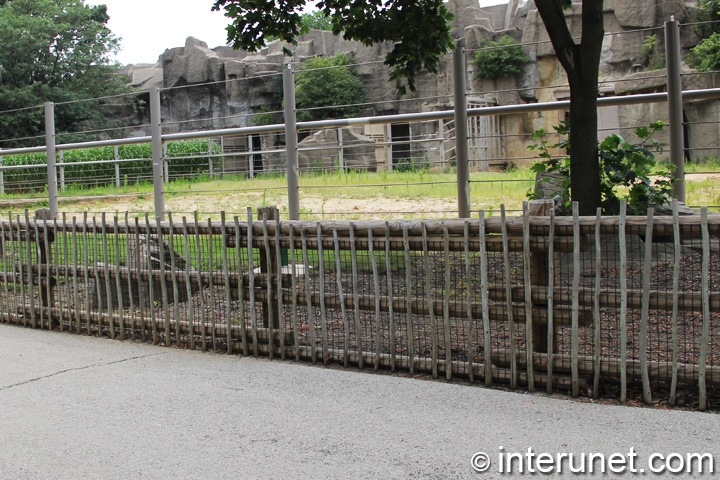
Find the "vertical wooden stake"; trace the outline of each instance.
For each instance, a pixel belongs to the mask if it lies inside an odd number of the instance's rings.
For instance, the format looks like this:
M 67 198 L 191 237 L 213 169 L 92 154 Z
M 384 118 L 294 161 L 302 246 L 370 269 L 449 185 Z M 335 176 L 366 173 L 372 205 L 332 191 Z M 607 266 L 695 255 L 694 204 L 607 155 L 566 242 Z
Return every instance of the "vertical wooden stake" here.
M 309 334 L 311 353 L 311 360 L 314 365 L 317 360 L 317 343 L 316 338 L 315 325 L 312 308 L 312 292 L 309 274 L 309 264 L 307 242 L 307 233 L 306 229 L 301 229 L 301 239 L 303 262 L 305 273 L 304 279 L 305 283 L 305 291 L 307 311 L 307 318 L 309 330 Z
M 709 295 L 710 244 L 707 215 L 707 207 L 702 207 L 701 212 L 701 229 L 703 245 L 702 262 L 702 273 L 701 284 L 703 319 L 698 374 L 699 398 L 698 410 L 705 411 L 707 408 L 706 375 L 706 368 L 708 352 L 709 336 L 709 330 L 711 319 Z
M 572 395 L 575 397 L 579 396 L 579 374 L 578 370 L 579 356 L 579 294 L 580 270 L 580 240 L 579 217 L 579 204 L 574 201 L 572 205 L 573 215 L 573 268 L 572 291 L 572 323 L 571 346 L 571 373 Z
M 512 389 L 517 388 L 517 370 L 516 345 L 514 319 L 512 304 L 512 290 L 510 268 L 510 263 L 508 237 L 507 230 L 505 209 L 505 205 L 501 205 L 501 230 L 503 247 L 504 280 L 506 288 L 506 302 L 508 322 L 508 334 L 510 338 L 510 351 L 511 373 L 510 384 Z
M 523 279 L 525 302 L 525 323 L 526 345 L 526 357 L 528 388 L 528 392 L 534 392 L 535 388 L 533 361 L 533 348 L 535 336 L 539 342 L 546 342 L 547 336 L 547 325 L 544 329 L 537 325 L 533 325 L 532 285 L 533 281 L 531 269 L 530 235 L 528 203 L 523 201 Z M 535 272 L 535 278 L 547 278 L 546 276 Z M 543 259 L 547 259 L 542 254 L 536 258 Z M 537 259 L 534 263 L 537 269 Z M 548 345 L 544 345 L 546 351 Z
M 654 216 L 654 208 L 648 208 L 645 238 L 645 254 L 643 272 L 643 288 L 641 316 L 641 322 L 639 336 L 639 349 L 641 376 L 643 391 L 643 399 L 646 404 L 651 404 L 652 400 L 648 370 L 647 349 L 648 323 L 650 296 L 650 275 L 652 267 L 652 236 Z
M 676 197 L 673 201 L 673 235 L 674 253 L 672 299 L 673 304 L 672 315 L 672 331 L 671 335 L 672 347 L 672 371 L 671 384 L 669 398 L 669 406 L 675 406 L 677 385 L 678 369 L 679 344 L 678 339 L 678 308 L 680 277 L 681 259 L 681 251 L 679 221 L 678 204 Z
M 485 212 L 481 210 L 479 213 L 479 236 L 480 250 L 481 272 L 481 295 L 482 311 L 483 329 L 484 381 L 486 386 L 492 386 L 492 369 L 491 346 L 491 340 L 488 291 L 488 269 L 486 237 Z
M 620 267 L 619 273 L 620 277 L 619 281 L 621 293 L 620 326 L 620 365 L 621 387 L 620 401 L 624 403 L 627 398 L 627 250 L 625 226 L 626 220 L 626 200 L 622 199 L 620 202 L 619 231 Z

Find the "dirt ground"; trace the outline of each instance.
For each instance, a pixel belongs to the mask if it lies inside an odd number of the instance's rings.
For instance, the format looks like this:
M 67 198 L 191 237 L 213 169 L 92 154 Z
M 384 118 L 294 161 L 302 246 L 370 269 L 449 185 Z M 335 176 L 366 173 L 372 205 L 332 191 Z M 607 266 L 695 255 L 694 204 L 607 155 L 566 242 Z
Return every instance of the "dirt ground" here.
M 453 198 L 445 199 L 428 198 L 416 199 L 402 199 L 381 197 L 361 199 L 355 198 L 332 198 L 328 199 L 316 196 L 301 196 L 301 219 L 341 218 L 346 219 L 434 218 L 457 217 L 457 200 Z M 219 212 L 225 211 L 228 216 L 245 216 L 248 205 L 254 208 L 266 205 L 278 206 L 281 212 L 288 212 L 287 196 L 283 195 L 261 197 L 256 194 L 249 194 L 242 192 L 221 195 L 197 194 L 186 192 L 181 195 L 171 194 L 166 196 L 166 211 L 179 215 L 191 216 L 195 210 L 204 218 L 210 217 L 219 217 Z M 61 201 L 59 208 L 61 212 L 76 213 L 87 211 L 91 214 L 106 212 L 110 214 L 128 212 L 136 214 L 154 211 L 153 195 L 133 195 L 99 199 L 77 198 L 70 201 Z

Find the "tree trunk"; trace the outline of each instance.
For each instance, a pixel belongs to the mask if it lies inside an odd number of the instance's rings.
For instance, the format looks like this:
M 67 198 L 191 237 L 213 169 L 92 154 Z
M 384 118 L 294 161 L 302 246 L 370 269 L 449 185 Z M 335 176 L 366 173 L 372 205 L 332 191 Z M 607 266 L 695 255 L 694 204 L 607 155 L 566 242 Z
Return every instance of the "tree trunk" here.
M 572 201 L 578 202 L 580 215 L 595 215 L 597 209 L 601 204 L 600 168 L 598 151 L 597 130 L 598 126 L 597 105 L 597 73 L 593 82 L 580 80 L 578 84 L 570 83 L 571 98 L 570 113 L 570 147 L 571 197 Z
M 603 15 L 603 0 L 582 0 L 582 39 L 580 43 L 575 43 L 567 24 L 563 9 L 572 5 L 568 0 L 535 0 L 536 8 L 545 25 L 557 56 L 567 74 L 570 90 L 570 142 L 571 196 L 573 201 L 579 202 L 580 215 L 594 215 L 597 208 L 601 206 L 601 192 L 597 134 L 597 106 L 599 65 L 604 34 Z

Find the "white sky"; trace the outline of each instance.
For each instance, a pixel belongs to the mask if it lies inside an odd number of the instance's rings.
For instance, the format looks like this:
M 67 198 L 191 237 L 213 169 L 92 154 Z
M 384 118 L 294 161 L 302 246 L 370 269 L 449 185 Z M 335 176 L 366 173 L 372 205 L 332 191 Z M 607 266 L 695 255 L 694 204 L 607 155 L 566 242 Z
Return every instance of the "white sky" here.
M 86 0 L 86 4 L 91 5 L 104 4 L 108 6 L 109 27 L 114 34 L 122 38 L 121 43 L 122 49 L 116 57 L 121 64 L 156 63 L 158 58 L 166 49 L 184 46 L 187 36 L 193 36 L 207 43 L 210 48 L 226 44 L 226 33 L 225 28 L 230 21 L 220 12 L 211 12 L 213 0 Z M 507 0 L 480 0 L 481 5 L 507 4 Z

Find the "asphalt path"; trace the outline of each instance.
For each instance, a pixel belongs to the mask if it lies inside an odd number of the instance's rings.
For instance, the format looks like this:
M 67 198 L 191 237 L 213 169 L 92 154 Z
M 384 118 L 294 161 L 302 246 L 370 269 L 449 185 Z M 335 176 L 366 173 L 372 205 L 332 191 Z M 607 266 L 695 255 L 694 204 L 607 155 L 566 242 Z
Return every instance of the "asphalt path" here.
M 561 453 L 630 453 L 630 447 L 637 455 L 637 466 L 643 467 L 652 453 L 710 453 L 720 463 L 720 414 L 600 405 L 454 384 L 277 361 L 221 355 L 0 325 L 0 479 L 287 479 L 525 478 L 528 473 L 499 474 L 498 462 L 504 452 Z M 488 471 L 479 474 L 470 465 L 475 452 L 486 452 L 493 463 Z M 551 472 L 542 478 L 586 476 L 568 473 L 567 466 L 561 475 Z

